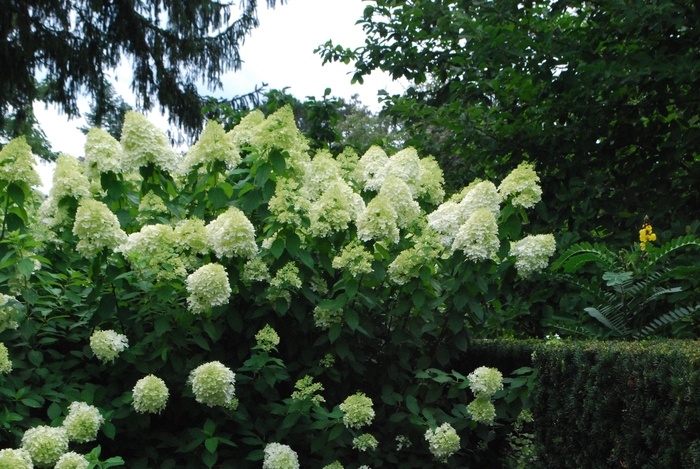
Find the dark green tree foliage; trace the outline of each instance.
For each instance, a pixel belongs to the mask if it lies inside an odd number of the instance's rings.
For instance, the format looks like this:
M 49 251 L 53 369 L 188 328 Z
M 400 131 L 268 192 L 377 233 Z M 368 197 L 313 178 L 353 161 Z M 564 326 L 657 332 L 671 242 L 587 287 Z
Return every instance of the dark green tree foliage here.
M 116 94 L 116 92 L 111 84 L 107 84 L 101 92 L 104 94 L 104 99 L 98 99 L 92 104 L 91 109 L 85 116 L 88 126 L 79 128 L 83 133 L 87 134 L 91 127 L 95 127 L 104 128 L 113 137 L 118 141 L 121 137 L 122 123 L 127 112 L 134 109 L 130 105 L 125 102 L 121 96 Z
M 32 102 L 40 100 L 57 105 L 70 116 L 78 115 L 76 100 L 85 91 L 94 99 L 95 122 L 99 122 L 109 111 L 109 96 L 105 92 L 111 71 L 124 59 L 129 59 L 133 68 L 132 88 L 144 109 L 150 109 L 156 103 L 169 112 L 171 121 L 190 134 L 198 134 L 202 123 L 201 109 L 202 101 L 195 84 L 198 79 L 211 86 L 219 86 L 222 72 L 241 69 L 239 48 L 248 33 L 258 26 L 257 0 L 226 1 L 220 2 L 209 0 L 174 1 L 56 0 L 0 0 L 0 128 L 8 113 L 12 113 L 20 133 L 31 111 Z M 267 7 L 274 7 L 277 0 L 266 0 Z M 44 76 L 41 86 L 37 80 L 38 76 Z
M 412 137 L 408 143 L 437 156 L 454 188 L 475 177 L 499 177 L 523 160 L 535 162 L 542 181 L 550 228 L 574 233 L 567 241 L 611 235 L 618 244 L 630 244 L 646 213 L 660 226 L 673 227 L 675 235 L 685 234 L 685 227 L 700 216 L 700 196 L 696 184 L 700 177 L 700 157 L 698 153 L 700 102 L 697 96 L 700 5 L 690 0 L 663 0 L 656 2 L 605 0 L 601 2 L 496 0 L 492 2 L 468 1 L 378 1 L 367 7 L 361 21 L 367 34 L 366 45 L 354 51 L 327 43 L 319 51 L 326 61 L 354 62 L 356 82 L 377 68 L 415 83 L 404 94 L 385 97 L 388 113 L 405 124 Z

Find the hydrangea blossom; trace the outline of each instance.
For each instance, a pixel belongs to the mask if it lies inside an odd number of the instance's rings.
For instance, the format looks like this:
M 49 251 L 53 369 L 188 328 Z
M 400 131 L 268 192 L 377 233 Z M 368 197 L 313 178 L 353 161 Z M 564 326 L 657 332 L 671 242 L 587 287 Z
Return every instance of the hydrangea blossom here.
M 344 469 L 344 466 L 337 460 L 333 462 L 332 463 L 325 466 L 321 469 Z
M 408 448 L 412 446 L 412 444 L 409 438 L 405 435 L 397 435 L 395 439 L 397 443 L 397 446 L 396 451 L 400 451 L 404 448 Z
M 495 368 L 492 368 L 483 366 L 477 368 L 467 376 L 470 388 L 477 398 L 482 397 L 489 398 L 498 391 L 503 389 L 503 381 L 502 373 Z
M 205 225 L 203 220 L 195 218 L 181 220 L 173 229 L 173 234 L 176 251 L 180 253 L 184 253 L 189 251 L 190 254 L 204 254 L 208 253 L 209 249 L 207 242 L 207 234 Z
M 112 172 L 118 174 L 122 172 L 122 163 L 123 153 L 120 143 L 106 131 L 99 128 L 94 127 L 89 130 L 86 139 L 85 148 L 85 160 L 86 174 L 89 179 L 98 179 L 102 173 Z
M 257 131 L 250 137 L 249 141 L 252 145 L 261 147 L 265 150 L 276 148 L 296 153 L 303 152 L 309 149 L 306 139 L 297 127 L 292 109 L 288 104 L 281 108 L 266 118 L 256 129 Z
M 382 197 L 391 202 L 397 216 L 396 223 L 399 228 L 405 228 L 420 215 L 420 207 L 418 203 L 412 199 L 412 192 L 409 186 L 401 179 L 393 175 L 388 175 L 385 178 L 379 193 L 379 197 Z
M 396 258 L 392 261 L 387 270 L 390 280 L 399 285 L 403 285 L 413 278 L 418 276 L 421 267 L 434 265 L 435 260 L 443 252 L 443 247 L 436 232 L 429 228 L 427 228 L 416 241 L 414 246 L 399 253 Z
M 36 159 L 32 152 L 31 147 L 27 144 L 25 136 L 21 136 L 13 139 L 0 150 L 0 179 L 12 183 L 23 183 L 30 187 L 41 185 L 41 180 L 35 169 Z
M 217 122 L 209 119 L 198 141 L 190 148 L 181 162 L 180 167 L 180 173 L 187 174 L 192 169 L 200 165 L 198 172 L 204 174 L 207 170 L 207 165 L 219 161 L 224 163 L 229 170 L 237 167 L 241 160 L 239 149 L 230 135 L 226 133 L 223 127 Z
M 455 237 L 452 247 L 453 250 L 462 250 L 468 259 L 474 261 L 486 260 L 492 258 L 498 250 L 500 243 L 498 236 L 498 226 L 493 214 L 488 208 L 483 207 L 474 212 L 471 216 L 460 228 Z
M 547 267 L 550 258 L 554 253 L 556 249 L 556 242 L 552 234 L 544 234 L 542 235 L 530 235 L 511 245 L 510 254 L 516 258 L 515 265 L 519 274 L 523 277 L 527 277 L 534 272 L 539 271 Z
M 164 381 L 153 375 L 148 375 L 137 381 L 132 391 L 133 397 L 133 406 L 136 411 L 140 413 L 161 413 L 166 406 L 169 396 L 169 391 Z
M 264 450 L 263 469 L 299 469 L 299 465 L 297 453 L 291 449 L 288 445 L 277 443 L 268 443 Z
M 216 406 L 231 407 L 235 402 L 235 373 L 218 361 L 213 361 L 199 366 L 190 373 L 188 381 L 191 385 L 197 401 L 210 407 Z
M 450 456 L 460 449 L 460 439 L 455 430 L 449 423 L 445 423 L 434 429 L 428 429 L 425 434 L 425 438 L 428 442 L 430 451 L 438 461 L 446 462 L 448 457 Z
M 462 211 L 458 203 L 451 201 L 446 201 L 439 206 L 436 210 L 428 215 L 428 226 L 440 234 L 440 241 L 446 248 L 451 246 L 459 229 L 464 222 L 462 218 Z
M 155 275 L 156 280 L 167 280 L 180 279 L 187 275 L 187 269 L 183 260 L 176 250 L 177 237 L 172 226 L 164 224 L 144 225 L 139 232 L 131 233 L 123 244 L 115 250 L 124 254 L 129 261 L 133 270 L 143 277 Z
M 90 339 L 90 345 L 92 350 L 96 357 L 104 363 L 111 362 L 123 351 L 128 347 L 128 341 L 127 337 L 112 330 L 95 330 Z
M 274 288 L 278 289 L 297 288 L 301 288 L 302 284 L 301 280 L 299 277 L 299 270 L 293 262 L 289 262 L 276 272 L 275 277 L 271 280 L 270 285 Z
M 86 176 L 83 172 L 83 165 L 74 157 L 61 152 L 56 161 L 56 166 L 54 170 L 50 194 L 54 199 L 59 200 L 65 197 L 70 197 L 77 199 L 90 196 L 90 184 Z
M 467 411 L 474 421 L 489 425 L 493 425 L 496 416 L 495 407 L 493 403 L 486 397 L 479 397 L 470 403 L 467 407 Z
M 342 310 L 332 310 L 316 306 L 313 313 L 314 317 L 315 326 L 321 329 L 329 329 L 332 325 L 337 323 L 341 323 L 343 318 L 343 314 Z
M 143 115 L 129 110 L 125 116 L 121 138 L 121 143 L 123 151 L 123 172 L 128 172 L 149 164 L 153 164 L 173 174 L 178 168 L 180 159 L 177 153 L 171 148 L 168 136 L 154 125 Z
M 268 203 L 268 207 L 271 213 L 275 215 L 280 223 L 285 223 L 300 226 L 302 223 L 302 216 L 305 216 L 309 209 L 311 204 L 310 200 L 305 196 L 303 188 L 300 182 L 293 178 L 280 177 L 276 182 L 276 187 L 275 192 Z
M 10 300 L 14 300 L 15 298 L 11 296 L 0 293 L 0 332 L 1 332 L 7 329 L 15 329 L 18 327 L 18 323 L 16 322 L 15 318 L 17 311 L 9 302 Z
M 13 367 L 12 361 L 9 359 L 9 355 L 8 350 L 4 343 L 0 342 L 0 373 L 6 374 L 11 372 Z
M 376 450 L 378 446 L 378 442 L 376 438 L 371 434 L 365 433 L 353 439 L 353 448 L 363 452 L 369 450 Z
M 295 383 L 295 390 L 290 397 L 294 400 L 304 400 L 308 399 L 315 405 L 319 405 L 326 400 L 318 393 L 324 390 L 322 383 L 314 383 L 312 376 L 307 375 Z
M 54 467 L 54 469 L 86 469 L 89 467 L 89 463 L 87 459 L 82 455 L 72 451 L 66 453 L 61 456 Z
M 390 157 L 384 170 L 384 179 L 382 186 L 386 183 L 386 179 L 390 177 L 396 177 L 405 183 L 409 189 L 412 198 L 416 196 L 420 190 L 420 180 L 421 166 L 420 159 L 416 150 L 412 147 L 406 147 Z
M 228 275 L 223 266 L 217 263 L 210 263 L 201 267 L 187 277 L 186 282 L 186 288 L 189 294 L 187 301 L 190 311 L 196 314 L 202 313 L 212 307 L 227 304 L 232 292 L 229 282 Z
M 24 449 L 13 449 L 8 448 L 0 450 L 0 468 L 5 469 L 33 469 L 34 467 L 30 453 Z
M 383 150 L 377 146 L 372 146 L 367 151 L 360 159 L 355 172 L 355 179 L 367 190 L 377 191 L 380 189 L 384 179 L 385 169 L 390 159 Z
M 523 162 L 506 177 L 501 183 L 498 188 L 501 197 L 505 200 L 512 196 L 511 202 L 513 206 L 518 207 L 531 208 L 541 200 L 542 191 L 538 183 L 540 180 L 534 169 L 533 165 Z
M 332 262 L 333 269 L 343 269 L 348 272 L 354 277 L 362 274 L 369 273 L 373 271 L 372 263 L 374 259 L 371 253 L 366 249 L 362 243 L 357 240 L 354 240 L 344 246 L 340 255 L 335 257 Z
M 63 454 L 67 452 L 69 442 L 67 434 L 64 428 L 60 427 L 51 427 L 43 425 L 26 430 L 22 438 L 21 447 L 29 453 L 34 464 L 40 468 L 47 468 L 54 465 Z
M 264 281 L 268 281 L 270 278 L 269 268 L 262 258 L 257 257 L 248 261 L 244 264 L 243 271 L 241 275 L 242 282 L 248 283 Z
M 70 441 L 82 443 L 96 440 L 98 430 L 104 422 L 104 419 L 97 408 L 84 402 L 72 402 L 68 408 L 69 412 L 63 423 L 63 426 Z
M 422 198 L 435 205 L 439 204 L 443 201 L 445 194 L 444 187 L 444 178 L 442 170 L 434 157 L 430 156 L 420 160 L 420 175 L 418 192 L 415 194 L 416 198 Z
M 325 368 L 330 368 L 335 364 L 335 360 L 334 356 L 330 354 L 326 354 L 319 362 L 319 364 Z
M 227 133 L 233 144 L 240 148 L 249 143 L 258 132 L 265 120 L 265 116 L 259 109 L 255 109 L 243 118 L 240 123 Z
M 326 150 L 322 150 L 316 154 L 311 161 L 303 179 L 303 184 L 310 200 L 316 200 L 326 191 L 330 184 L 339 179 L 342 179 L 342 169 L 339 162 Z
M 266 323 L 265 327 L 256 333 L 255 338 L 258 346 L 264 351 L 268 352 L 277 346 L 280 342 L 280 338 L 276 331 Z
M 218 258 L 230 258 L 238 256 L 248 258 L 255 257 L 258 251 L 258 248 L 255 242 L 255 231 L 252 224 L 241 210 L 234 207 L 229 207 L 228 210 L 220 215 L 206 226 L 207 242 Z
M 117 218 L 104 203 L 93 199 L 82 198 L 76 212 L 75 221 L 73 227 L 73 232 L 79 239 L 76 248 L 80 254 L 90 259 L 95 257 L 103 248 L 114 249 L 126 241 L 127 235 L 121 228 Z
M 168 210 L 161 197 L 158 196 L 151 191 L 149 191 L 141 200 L 138 207 L 138 213 L 137 220 L 141 223 L 147 223 L 155 219 L 159 216 L 167 215 L 169 211 Z
M 391 200 L 385 197 L 378 195 L 371 200 L 364 210 L 359 216 L 357 222 L 357 230 L 358 236 L 362 241 L 377 240 L 386 240 L 396 244 L 399 240 L 398 215 Z
M 353 191 L 344 180 L 339 178 L 327 183 L 327 188 L 318 199 L 310 205 L 308 214 L 310 222 L 309 230 L 312 235 L 318 237 L 324 237 L 333 233 L 346 230 L 351 222 L 355 221 L 365 208 L 364 202 L 361 196 Z
M 371 423 L 375 415 L 372 399 L 368 397 L 363 393 L 359 392 L 346 398 L 344 402 L 340 404 L 339 408 L 343 413 L 343 421 L 346 427 L 358 429 Z
M 489 181 L 481 181 L 468 187 L 468 191 L 464 197 L 459 203 L 461 210 L 461 220 L 467 220 L 476 212 L 483 208 L 488 209 L 496 220 L 500 213 L 500 206 L 501 198 L 495 185 Z

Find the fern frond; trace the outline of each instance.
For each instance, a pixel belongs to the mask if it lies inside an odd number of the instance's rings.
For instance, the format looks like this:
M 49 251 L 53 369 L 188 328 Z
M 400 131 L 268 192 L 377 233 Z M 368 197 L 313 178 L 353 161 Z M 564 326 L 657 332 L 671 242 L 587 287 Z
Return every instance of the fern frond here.
M 676 250 L 689 246 L 700 247 L 700 240 L 691 234 L 686 236 L 677 238 L 665 244 L 657 249 L 651 250 L 647 259 L 646 258 L 644 268 L 650 267 L 654 264 L 661 258 Z
M 592 244 L 583 242 L 572 246 L 559 257 L 552 265 L 552 270 L 557 270 L 563 267 L 566 273 L 576 272 L 581 266 L 589 262 L 599 262 L 607 269 L 611 269 L 616 261 L 616 255 L 606 247 L 596 244 Z
M 695 312 L 700 310 L 700 304 L 689 308 L 684 307 L 680 307 L 653 320 L 646 326 L 641 329 L 639 333 L 634 335 L 635 339 L 646 337 L 654 332 L 658 328 L 664 325 L 672 323 L 689 316 Z
M 624 318 L 619 315 L 614 315 L 611 320 L 608 316 L 612 308 L 608 307 L 599 309 L 590 307 L 583 310 L 607 327 L 622 336 L 628 335 L 630 331 L 624 324 Z

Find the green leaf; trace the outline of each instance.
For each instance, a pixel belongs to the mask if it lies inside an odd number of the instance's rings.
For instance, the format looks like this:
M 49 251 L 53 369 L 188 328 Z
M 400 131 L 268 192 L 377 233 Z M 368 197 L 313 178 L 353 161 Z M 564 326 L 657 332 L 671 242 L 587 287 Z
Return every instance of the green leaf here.
M 329 331 L 329 339 L 331 343 L 334 343 L 340 336 L 342 328 L 341 324 L 336 323 L 332 325 Z
M 228 198 L 225 193 L 223 189 L 219 187 L 214 187 L 209 190 L 208 194 L 208 198 L 214 210 L 218 210 L 220 208 L 224 206 L 228 203 Z
M 7 188 L 7 192 L 10 198 L 14 203 L 21 207 L 24 205 L 25 198 L 25 194 L 23 189 L 14 183 L 10 183 Z
M 420 411 L 416 397 L 412 395 L 408 395 L 405 400 L 406 406 L 409 411 L 414 415 L 418 415 Z
M 351 309 L 346 309 L 345 312 L 345 318 L 346 322 L 348 325 L 352 330 L 356 330 L 359 325 L 359 316 L 357 312 Z
M 20 273 L 22 273 L 25 277 L 29 278 L 34 270 L 34 263 L 32 259 L 28 258 L 23 258 L 18 264 L 17 262 L 17 267 Z
M 345 428 L 344 424 L 340 423 L 337 423 L 331 430 L 328 437 L 329 442 L 334 440 L 338 438 L 343 432 Z
M 34 365 L 38 367 L 43 361 L 43 355 L 40 351 L 36 350 L 31 350 L 27 355 L 30 362 Z
M 103 425 L 102 430 L 105 436 L 113 441 L 116 434 L 116 429 L 114 425 L 110 422 L 107 422 Z
M 286 169 L 286 161 L 283 153 L 276 148 L 275 148 L 270 151 L 269 156 L 269 160 L 273 167 L 276 173 L 280 174 L 280 175 L 284 173 Z
M 55 402 L 51 404 L 47 410 L 47 414 L 50 420 L 54 420 L 58 418 L 62 415 L 62 411 L 60 406 L 56 403 Z
M 218 438 L 213 437 L 215 438 L 209 438 L 205 440 L 204 444 L 207 450 L 212 453 L 215 453 L 218 447 L 219 442 Z
M 301 241 L 298 235 L 290 232 L 286 236 L 285 245 L 287 250 L 292 257 L 296 257 L 299 252 Z
M 278 238 L 273 242 L 270 248 L 270 252 L 275 256 L 275 258 L 279 259 L 284 251 L 285 245 L 285 244 L 284 240 Z

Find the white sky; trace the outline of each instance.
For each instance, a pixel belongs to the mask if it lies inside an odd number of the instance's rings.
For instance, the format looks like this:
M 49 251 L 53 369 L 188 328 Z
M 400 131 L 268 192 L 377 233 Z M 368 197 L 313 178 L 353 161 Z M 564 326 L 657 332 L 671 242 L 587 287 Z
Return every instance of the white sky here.
M 352 66 L 339 63 L 321 65 L 322 59 L 312 51 L 330 39 L 337 45 L 353 48 L 363 45 L 365 36 L 360 25 L 354 24 L 361 17 L 367 3 L 361 0 L 288 0 L 287 4 L 268 10 L 262 1 L 258 11 L 260 27 L 252 31 L 241 50 L 241 55 L 244 62 L 241 71 L 231 72 L 222 77 L 223 90 L 203 90 L 199 93 L 227 98 L 247 93 L 264 82 L 269 85 L 267 89 L 279 89 L 290 87 L 287 92 L 302 100 L 309 95 L 321 99 L 326 88 L 332 88 L 332 96 L 349 99 L 353 94 L 359 94 L 361 102 L 374 110 L 379 110 L 377 91 L 384 88 L 391 93 L 402 92 L 402 86 L 392 81 L 388 75 L 377 73 L 365 78 L 364 85 L 350 85 Z M 34 106 L 36 115 L 54 151 L 67 153 L 76 156 L 82 155 L 85 137 L 77 128 L 86 125 L 84 118 L 69 120 L 52 107 L 46 109 L 42 103 Z M 130 78 L 129 65 L 125 63 L 117 71 L 114 87 L 127 103 L 135 107 L 135 100 L 129 88 Z M 39 171 L 44 182 L 44 191 L 50 186 L 52 167 L 40 163 Z M 165 117 L 153 111 L 148 117 L 155 123 L 165 129 L 169 126 Z M 89 100 L 84 98 L 79 101 L 81 112 L 89 111 Z

